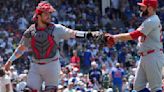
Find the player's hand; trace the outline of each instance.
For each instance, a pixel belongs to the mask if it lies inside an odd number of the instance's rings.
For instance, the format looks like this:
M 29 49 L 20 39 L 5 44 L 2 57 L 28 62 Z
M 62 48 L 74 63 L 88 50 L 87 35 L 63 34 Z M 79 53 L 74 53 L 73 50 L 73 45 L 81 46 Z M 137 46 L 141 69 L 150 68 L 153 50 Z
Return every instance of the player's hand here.
M 114 35 L 107 33 L 106 32 L 105 37 L 108 47 L 112 48 L 115 44 L 115 42 Z
M 10 70 L 10 66 L 12 65 L 12 62 L 9 61 L 8 60 L 4 66 L 5 70 L 8 71 Z

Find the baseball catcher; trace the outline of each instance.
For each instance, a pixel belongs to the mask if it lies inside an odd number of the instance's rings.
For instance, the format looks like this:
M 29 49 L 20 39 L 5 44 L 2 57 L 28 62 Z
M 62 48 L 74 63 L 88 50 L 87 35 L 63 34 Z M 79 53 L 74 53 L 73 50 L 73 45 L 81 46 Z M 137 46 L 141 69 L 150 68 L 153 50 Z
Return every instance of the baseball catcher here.
M 55 10 L 50 3 L 49 3 L 45 1 L 41 1 L 36 8 L 35 13 L 32 19 L 36 22 L 30 26 L 24 33 L 18 46 L 14 52 L 5 65 L 5 69 L 8 70 L 13 61 L 22 56 L 25 51 L 32 50 L 33 57 L 32 58 L 32 62 L 30 66 L 29 75 L 28 73 L 27 84 L 28 88 L 34 92 L 41 92 L 41 86 L 43 82 L 44 80 L 46 85 L 45 90 L 49 92 L 55 92 L 57 91 L 57 87 L 60 76 L 60 68 L 61 68 L 59 60 L 59 48 L 58 46 L 60 39 L 79 38 L 84 38 L 88 39 L 90 38 L 97 37 L 98 36 L 98 32 L 89 32 L 73 30 L 59 24 L 55 24 L 51 23 L 51 13 L 55 12 Z

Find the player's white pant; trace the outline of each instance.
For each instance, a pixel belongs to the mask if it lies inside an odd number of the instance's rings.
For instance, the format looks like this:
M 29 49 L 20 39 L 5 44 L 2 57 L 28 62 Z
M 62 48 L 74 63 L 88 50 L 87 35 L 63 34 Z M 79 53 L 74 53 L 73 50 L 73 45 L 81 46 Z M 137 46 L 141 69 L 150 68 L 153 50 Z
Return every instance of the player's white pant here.
M 58 61 L 53 61 L 55 62 L 51 62 L 47 64 L 43 65 L 35 64 L 36 63 L 31 63 L 31 65 L 27 79 L 27 83 L 28 87 L 32 88 L 33 89 L 40 90 L 41 88 L 42 82 L 45 81 L 45 86 L 55 86 L 57 87 L 60 76 L 60 68 L 61 70 L 60 62 Z
M 162 68 L 164 64 L 164 56 L 163 52 L 159 51 L 157 52 L 155 52 L 142 57 L 141 57 L 140 61 L 141 60 L 140 64 L 138 66 L 135 79 L 134 86 L 137 91 L 141 90 L 145 88 L 147 83 L 148 82 L 151 89 L 151 92 L 154 92 L 160 89 L 161 89 L 162 83 Z

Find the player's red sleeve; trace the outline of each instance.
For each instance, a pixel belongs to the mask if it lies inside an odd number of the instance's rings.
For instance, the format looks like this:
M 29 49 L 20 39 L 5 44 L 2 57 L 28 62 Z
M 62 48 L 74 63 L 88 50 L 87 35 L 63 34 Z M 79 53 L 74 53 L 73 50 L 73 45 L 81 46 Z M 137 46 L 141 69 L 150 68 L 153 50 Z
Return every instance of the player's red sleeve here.
M 143 33 L 137 30 L 134 30 L 136 31 L 130 32 L 130 35 L 133 40 L 136 39 L 140 36 L 145 36 Z

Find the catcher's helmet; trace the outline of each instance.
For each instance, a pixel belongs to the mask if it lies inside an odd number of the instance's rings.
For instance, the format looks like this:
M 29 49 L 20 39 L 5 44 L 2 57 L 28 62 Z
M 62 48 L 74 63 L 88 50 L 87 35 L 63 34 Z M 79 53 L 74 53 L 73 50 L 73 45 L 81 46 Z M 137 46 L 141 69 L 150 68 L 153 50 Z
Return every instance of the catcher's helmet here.
M 137 3 L 138 5 L 143 6 L 150 6 L 156 9 L 158 6 L 158 0 L 142 0 L 142 2 L 141 3 Z
M 43 12 L 50 12 L 51 13 L 56 11 L 51 4 L 46 1 L 41 1 L 38 5 L 35 10 L 35 15 L 34 13 L 33 19 L 34 21 L 38 19 L 35 17 Z

